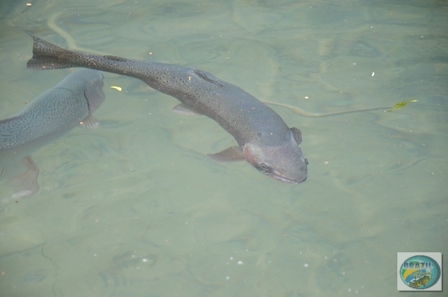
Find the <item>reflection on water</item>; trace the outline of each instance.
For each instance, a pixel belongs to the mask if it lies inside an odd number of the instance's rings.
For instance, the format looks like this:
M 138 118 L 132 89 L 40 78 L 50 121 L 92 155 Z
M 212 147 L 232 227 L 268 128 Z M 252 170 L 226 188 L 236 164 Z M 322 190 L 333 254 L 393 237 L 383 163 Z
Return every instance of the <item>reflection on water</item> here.
M 106 100 L 96 114 L 102 126 L 95 130 L 78 128 L 33 155 L 40 166 L 40 193 L 31 199 L 1 204 L 0 290 L 10 296 L 344 296 L 348 294 L 396 296 L 396 251 L 448 251 L 445 241 L 447 222 L 446 182 L 447 112 L 447 5 L 445 1 L 368 2 L 284 1 L 154 1 L 142 3 L 134 1 L 55 1 L 0 4 L 1 32 L 0 70 L 2 94 L 0 118 L 9 117 L 72 70 L 31 71 L 24 68 L 31 55 L 31 40 L 25 30 L 65 47 L 197 67 L 244 88 L 258 98 L 295 106 L 317 113 L 385 106 L 412 99 L 419 100 L 399 111 L 357 113 L 325 118 L 304 118 L 283 107 L 273 106 L 289 125 L 303 130 L 303 151 L 310 162 L 308 181 L 299 185 L 287 185 L 264 177 L 246 163 L 218 164 L 204 157 L 236 143 L 217 123 L 203 117 L 184 117 L 169 111 L 178 101 L 156 92 L 135 79 L 105 73 Z M 0 180 L 1 199 L 12 191 L 6 181 Z M 109 86 L 122 86 L 122 93 Z

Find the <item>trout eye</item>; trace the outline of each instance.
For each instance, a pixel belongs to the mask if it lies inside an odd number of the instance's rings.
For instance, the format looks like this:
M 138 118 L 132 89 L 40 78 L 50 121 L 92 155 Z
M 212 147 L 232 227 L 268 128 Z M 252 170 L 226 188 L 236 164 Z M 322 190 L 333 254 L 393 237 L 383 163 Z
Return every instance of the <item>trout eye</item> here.
M 272 168 L 266 164 L 264 163 L 260 163 L 258 166 L 259 170 L 263 172 L 268 172 L 266 173 L 272 172 Z

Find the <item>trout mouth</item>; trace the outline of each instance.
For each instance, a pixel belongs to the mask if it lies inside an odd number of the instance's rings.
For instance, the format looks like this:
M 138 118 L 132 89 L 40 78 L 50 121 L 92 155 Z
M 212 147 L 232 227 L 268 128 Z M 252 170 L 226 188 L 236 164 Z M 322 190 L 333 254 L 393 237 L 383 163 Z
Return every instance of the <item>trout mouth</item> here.
M 300 180 L 292 179 L 286 177 L 275 173 L 270 174 L 268 175 L 275 179 L 284 182 L 294 184 L 298 184 L 305 181 L 307 179 L 307 175 L 306 175 L 301 179 Z
M 254 164 L 254 165 L 258 170 L 264 174 L 277 180 L 280 181 L 287 183 L 296 184 L 303 182 L 307 179 L 307 172 L 305 169 L 305 172 L 301 174 L 298 174 L 298 177 L 293 179 L 285 176 L 284 172 L 280 170 L 276 170 L 270 166 L 264 163 L 259 163 L 261 164 Z

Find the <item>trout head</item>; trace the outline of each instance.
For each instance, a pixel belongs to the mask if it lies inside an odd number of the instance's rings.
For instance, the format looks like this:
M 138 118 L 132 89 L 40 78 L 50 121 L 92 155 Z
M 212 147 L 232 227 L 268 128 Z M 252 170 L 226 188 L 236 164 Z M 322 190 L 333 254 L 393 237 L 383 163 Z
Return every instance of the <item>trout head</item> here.
M 264 174 L 281 181 L 291 183 L 299 183 L 305 181 L 307 177 L 307 167 L 308 161 L 304 157 L 299 145 L 302 139 L 300 130 L 294 127 L 287 132 L 282 143 L 274 145 L 266 145 L 262 135 L 257 140 L 246 143 L 243 148 L 243 152 L 246 160 L 252 165 Z

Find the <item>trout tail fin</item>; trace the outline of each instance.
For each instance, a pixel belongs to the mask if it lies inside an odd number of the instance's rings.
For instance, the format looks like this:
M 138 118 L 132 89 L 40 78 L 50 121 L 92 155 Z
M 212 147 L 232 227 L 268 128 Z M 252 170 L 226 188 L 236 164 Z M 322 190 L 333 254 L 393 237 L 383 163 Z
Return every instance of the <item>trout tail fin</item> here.
M 68 50 L 59 47 L 51 43 L 34 36 L 33 37 L 33 56 L 27 63 L 27 68 L 43 70 L 52 69 L 68 68 L 74 66 L 74 65 L 66 61 L 66 58 L 69 57 L 72 52 Z

